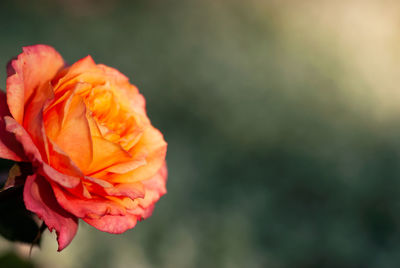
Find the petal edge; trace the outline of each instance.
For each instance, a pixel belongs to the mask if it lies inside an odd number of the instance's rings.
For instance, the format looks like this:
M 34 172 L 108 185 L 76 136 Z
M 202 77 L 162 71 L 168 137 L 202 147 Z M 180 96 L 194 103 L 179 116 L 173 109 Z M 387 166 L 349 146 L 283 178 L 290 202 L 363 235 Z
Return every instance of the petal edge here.
M 77 232 L 78 224 L 78 219 L 74 216 L 65 210 L 59 205 L 49 184 L 45 179 L 36 174 L 28 176 L 24 188 L 24 201 L 27 209 L 37 214 L 46 224 L 50 231 L 55 230 L 57 235 L 58 244 L 59 246 L 58 251 L 63 250 L 72 240 Z

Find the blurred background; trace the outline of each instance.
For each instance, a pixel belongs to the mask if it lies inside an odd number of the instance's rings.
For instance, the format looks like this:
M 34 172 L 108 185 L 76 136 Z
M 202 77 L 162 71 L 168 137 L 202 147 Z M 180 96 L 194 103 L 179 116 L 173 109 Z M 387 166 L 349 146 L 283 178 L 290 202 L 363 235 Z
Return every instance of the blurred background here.
M 100 232 L 82 222 L 75 240 L 59 254 L 54 234 L 45 232 L 41 249 L 34 248 L 31 259 L 26 258 L 29 247 L 11 243 L 0 237 L 0 267 L 70 268 L 135 267 L 234 267 L 301 268 L 333 267 L 376 268 L 400 267 L 400 5 L 398 1 L 374 0 L 321 1 L 225 0 L 100 0 L 44 0 L 36 1 L 0 1 L 0 66 L 4 66 L 0 78 L 0 88 L 5 88 L 6 64 L 10 58 L 20 53 L 23 46 L 41 43 L 53 45 L 70 64 L 89 54 L 98 62 L 117 68 L 129 77 L 146 98 L 148 112 L 153 124 L 163 132 L 169 145 L 167 157 L 169 169 L 168 194 L 157 203 L 153 216 L 122 235 L 112 235 Z

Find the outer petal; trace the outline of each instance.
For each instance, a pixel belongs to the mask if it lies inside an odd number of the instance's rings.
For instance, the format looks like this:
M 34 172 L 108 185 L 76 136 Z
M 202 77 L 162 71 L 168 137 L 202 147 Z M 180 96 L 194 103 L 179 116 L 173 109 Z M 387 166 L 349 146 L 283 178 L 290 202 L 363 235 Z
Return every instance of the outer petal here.
M 27 209 L 37 214 L 45 223 L 51 232 L 54 228 L 57 234 L 59 247 L 57 251 L 60 251 L 66 247 L 72 240 L 77 232 L 78 224 L 78 219 L 74 216 L 62 208 L 57 202 L 50 186 L 46 180 L 38 175 L 35 174 L 27 177 L 24 189 L 24 201 Z
M 22 146 L 18 142 L 13 134 L 7 131 L 4 120 L 4 116 L 9 116 L 10 114 L 6 101 L 6 96 L 4 92 L 0 91 L 0 157 L 16 161 L 20 161 L 26 158 L 25 157 Z
M 72 214 L 80 218 L 88 217 L 93 218 L 98 218 L 107 214 L 114 215 L 126 215 L 126 209 L 119 204 L 113 201 L 100 196 L 94 196 L 90 199 L 86 199 L 78 197 L 66 191 L 56 183 L 52 182 L 52 186 L 55 195 L 58 202 L 64 209 L 68 211 Z
M 118 216 L 106 215 L 98 219 L 87 218 L 83 218 L 84 221 L 93 226 L 99 230 L 106 232 L 117 234 L 123 233 L 129 229 L 133 228 L 136 225 L 138 217 L 134 215 L 128 215 L 130 214 L 123 216 Z
M 152 178 L 148 180 L 142 181 L 142 183 L 146 189 L 146 195 L 143 200 L 139 200 L 139 202 L 142 207 L 146 207 L 154 203 L 159 200 L 159 198 L 167 192 L 166 187 L 167 178 L 168 174 L 167 167 L 165 161 L 163 165 L 160 169 L 156 175 Z M 149 194 L 149 192 L 153 192 L 155 194 Z
M 152 178 L 143 182 L 144 186 L 146 189 L 145 197 L 142 199 L 136 199 L 139 201 L 139 205 L 136 209 L 128 211 L 128 214 L 122 216 L 116 215 L 105 215 L 99 218 L 83 218 L 84 221 L 98 229 L 102 231 L 111 233 L 118 234 L 122 233 L 134 227 L 139 219 L 144 219 L 149 217 L 152 213 L 154 207 L 154 203 L 158 201 L 160 197 L 166 193 L 166 189 L 165 186 L 167 178 L 167 169 L 165 161 L 163 165 L 156 175 Z
M 25 106 L 30 99 L 33 93 L 44 85 L 49 83 L 49 82 L 64 65 L 64 62 L 61 56 L 52 47 L 44 45 L 36 45 L 23 48 L 23 53 L 20 54 L 17 59 L 12 61 L 8 70 L 9 76 L 7 79 L 7 102 L 11 113 L 18 123 L 22 124 L 24 115 Z
M 27 132 L 26 131 L 21 125 L 12 118 L 8 116 L 5 116 L 4 118 L 6 129 L 6 130 L 15 135 L 15 137 L 19 142 L 21 144 L 28 159 L 30 161 L 33 163 L 38 162 L 42 162 L 42 158 L 40 153 L 38 149 Z
M 138 199 L 139 205 L 136 209 L 127 211 L 130 213 L 137 215 L 145 219 L 149 217 L 152 213 L 155 204 L 160 198 L 162 195 L 166 194 L 167 168 L 165 161 L 163 165 L 155 176 L 148 180 L 141 181 L 145 188 L 145 194 L 144 198 Z

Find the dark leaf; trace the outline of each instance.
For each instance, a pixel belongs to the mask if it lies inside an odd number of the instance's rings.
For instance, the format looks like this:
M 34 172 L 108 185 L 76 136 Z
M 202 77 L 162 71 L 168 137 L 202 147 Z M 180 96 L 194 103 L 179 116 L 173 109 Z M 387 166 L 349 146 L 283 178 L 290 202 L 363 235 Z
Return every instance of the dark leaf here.
M 39 244 L 40 240 L 40 234 L 41 232 L 38 223 L 33 219 L 33 214 L 26 209 L 23 200 L 23 187 L 22 187 L 26 177 L 31 171 L 30 167 L 20 163 L 13 166 L 10 171 L 7 181 L 4 186 L 0 191 L 0 235 L 9 240 L 35 244 Z

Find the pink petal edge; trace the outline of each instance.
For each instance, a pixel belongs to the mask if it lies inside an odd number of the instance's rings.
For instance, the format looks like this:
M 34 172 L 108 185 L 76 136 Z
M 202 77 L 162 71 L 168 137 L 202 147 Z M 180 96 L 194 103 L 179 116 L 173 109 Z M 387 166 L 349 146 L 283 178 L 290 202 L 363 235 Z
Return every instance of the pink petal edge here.
M 35 174 L 34 175 L 28 176 L 24 188 L 24 200 L 26 208 L 39 216 L 46 224 L 50 231 L 54 229 L 56 230 L 58 245 L 58 251 L 63 250 L 72 240 L 77 232 L 78 224 L 78 219 L 74 216 L 62 208 L 58 203 L 51 188 L 49 183 L 39 175 Z
M 0 157 L 3 158 L 12 160 L 17 161 L 21 161 L 25 159 L 25 156 L 22 147 L 18 142 L 13 134 L 7 131 L 4 117 L 10 115 L 6 100 L 6 94 L 0 90 Z
M 136 225 L 139 216 L 128 214 L 123 216 L 111 215 L 107 215 L 103 216 L 98 219 L 87 218 L 83 218 L 84 221 L 99 230 L 102 231 L 115 234 L 120 234 L 132 228 Z
M 61 56 L 53 47 L 39 44 L 39 45 L 28 46 L 23 48 L 23 52 L 15 59 L 10 62 L 7 69 L 8 76 L 6 84 L 7 84 L 7 102 L 11 113 L 17 122 L 21 124 L 23 123 L 25 105 L 35 90 L 45 83 L 50 81 L 64 65 L 64 62 Z

